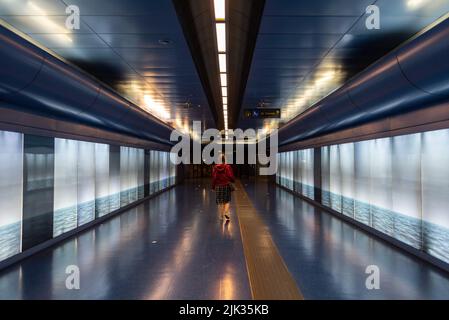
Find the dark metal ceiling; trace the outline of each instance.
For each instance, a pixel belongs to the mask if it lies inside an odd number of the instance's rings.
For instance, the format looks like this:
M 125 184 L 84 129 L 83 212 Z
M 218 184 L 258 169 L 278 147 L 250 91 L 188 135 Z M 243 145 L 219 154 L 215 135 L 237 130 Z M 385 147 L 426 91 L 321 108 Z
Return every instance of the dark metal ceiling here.
M 280 126 L 298 115 L 396 47 L 449 11 L 448 0 L 262 0 L 227 0 L 229 19 L 228 39 L 229 45 L 229 103 L 230 127 L 255 128 Z M 217 67 L 213 21 L 210 10 L 213 0 L 174 1 L 174 3 L 188 3 L 193 14 L 191 29 L 197 35 L 197 46 L 192 46 L 189 37 L 185 38 L 186 26 L 171 0 L 69 0 L 70 4 L 79 6 L 81 13 L 81 29 L 73 31 L 63 28 L 66 19 L 65 8 L 69 3 L 65 0 L 0 0 L 0 18 L 52 51 L 108 84 L 128 99 L 177 128 L 187 130 L 192 120 L 200 120 L 208 127 L 221 127 L 222 111 L 214 104 L 220 89 L 218 74 L 212 70 Z M 262 102 L 268 107 L 282 108 L 282 117 L 280 121 L 243 120 L 241 109 L 255 107 Z M 381 10 L 381 30 L 367 30 L 365 26 L 366 6 L 375 3 Z M 197 61 L 201 59 L 208 62 L 201 67 Z M 207 80 L 201 74 L 206 72 L 210 73 Z M 264 9 L 260 27 L 258 22 Z
M 317 0 L 311 1 L 267 0 L 255 51 L 242 109 L 255 107 L 262 101 L 266 107 L 281 107 L 282 119 L 278 120 L 245 120 L 241 112 L 239 126 L 243 128 L 274 127 L 280 126 L 290 120 L 339 87 L 350 78 L 358 73 L 449 11 L 449 1 L 445 0 Z M 375 4 L 380 8 L 381 30 L 369 30 L 365 27 L 366 9 L 369 4 Z
M 226 15 L 227 33 L 226 37 L 227 47 L 227 71 L 229 120 L 230 128 L 236 127 L 248 76 L 265 0 L 226 0 Z M 214 12 L 213 1 L 183 0 L 173 0 L 186 37 L 189 44 L 206 91 L 212 111 L 217 121 L 217 127 L 222 130 L 224 125 L 220 83 L 219 63 L 217 53 Z
M 56 0 L 20 0 L 8 1 L 0 1 L 0 18 L 60 56 L 85 70 L 110 86 L 139 106 L 177 128 L 186 129 L 192 120 L 201 120 L 208 127 L 215 126 L 210 110 L 175 11 L 171 1 L 163 0 L 72 0 L 68 1 Z M 81 30 L 70 31 L 64 27 L 66 18 L 65 7 L 69 4 L 79 6 L 81 13 Z

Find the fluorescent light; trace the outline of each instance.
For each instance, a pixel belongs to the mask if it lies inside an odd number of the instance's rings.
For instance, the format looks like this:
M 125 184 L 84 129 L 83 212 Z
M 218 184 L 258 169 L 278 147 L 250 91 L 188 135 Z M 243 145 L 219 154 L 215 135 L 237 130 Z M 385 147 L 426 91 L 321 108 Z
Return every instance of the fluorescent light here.
M 47 13 L 42 9 L 34 3 L 32 1 L 28 1 L 27 5 L 32 8 L 33 14 L 32 12 L 31 18 L 34 22 L 34 26 L 36 26 L 40 29 L 42 33 L 49 33 L 54 34 L 54 38 L 65 44 L 74 42 L 70 36 L 70 31 L 64 26 L 62 26 L 57 23 L 49 18 Z
M 407 2 L 407 6 L 411 9 L 414 10 L 419 8 L 425 5 L 428 1 L 426 0 L 410 0 Z
M 225 20 L 225 0 L 214 0 L 214 4 L 215 18 L 217 20 Z
M 221 53 L 218 55 L 219 59 L 219 65 L 220 73 L 223 73 L 227 71 L 226 64 L 226 54 L 222 53 Z
M 223 111 L 227 111 L 227 105 L 223 105 Z
M 221 86 L 227 86 L 227 74 L 225 73 L 221 73 L 220 76 Z
M 227 97 L 222 97 L 222 99 L 223 105 L 227 105 Z
M 162 104 L 161 104 L 150 96 L 145 94 L 144 98 L 145 104 L 150 112 L 159 118 L 167 120 L 171 118 L 170 113 L 166 111 Z
M 221 52 L 226 52 L 226 28 L 225 23 L 216 23 L 216 27 L 217 43 L 218 51 Z
M 222 90 L 222 95 L 223 97 L 227 97 L 228 93 L 227 95 L 227 87 L 223 87 L 221 88 Z

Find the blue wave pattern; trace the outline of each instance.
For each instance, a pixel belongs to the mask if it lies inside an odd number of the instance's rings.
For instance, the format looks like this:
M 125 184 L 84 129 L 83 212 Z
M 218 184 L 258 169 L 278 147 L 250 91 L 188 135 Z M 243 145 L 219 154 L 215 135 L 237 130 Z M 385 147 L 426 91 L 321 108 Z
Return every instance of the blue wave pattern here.
M 281 185 L 285 187 L 302 195 L 311 199 L 314 199 L 314 187 L 309 185 L 305 184 L 285 178 L 280 178 L 280 180 L 282 184 Z
M 20 253 L 20 248 L 21 226 L 21 222 L 16 222 L 8 225 L 0 226 L 0 261 L 19 253 Z
M 55 210 L 54 217 L 53 236 L 55 237 L 69 231 L 74 229 L 78 226 L 80 226 L 92 221 L 97 217 L 101 217 L 115 210 L 119 209 L 120 200 L 123 195 L 123 203 L 128 204 L 137 201 L 138 188 L 132 188 L 120 193 L 115 194 L 79 204 L 77 206 L 73 206 L 61 209 Z
M 350 203 L 354 204 L 354 218 L 358 221 L 413 247 L 422 250 L 431 255 L 446 262 L 449 262 L 449 229 L 443 227 L 432 223 L 373 205 L 369 204 L 326 191 L 322 191 L 323 204 L 333 209 L 327 201 L 326 205 L 324 199 L 333 199 L 337 203 L 339 198 L 343 199 L 343 207 L 347 207 L 346 211 L 350 211 Z M 343 213 L 341 210 L 337 212 Z
M 72 206 L 67 208 L 59 209 L 54 211 L 53 236 L 55 237 L 71 230 L 75 229 L 77 226 L 77 206 Z
M 95 200 L 85 202 L 78 205 L 77 211 L 78 215 L 78 226 L 84 225 L 85 224 L 95 219 Z
M 95 199 L 95 217 L 101 217 L 105 215 L 110 212 L 110 196 L 106 196 L 102 197 Z

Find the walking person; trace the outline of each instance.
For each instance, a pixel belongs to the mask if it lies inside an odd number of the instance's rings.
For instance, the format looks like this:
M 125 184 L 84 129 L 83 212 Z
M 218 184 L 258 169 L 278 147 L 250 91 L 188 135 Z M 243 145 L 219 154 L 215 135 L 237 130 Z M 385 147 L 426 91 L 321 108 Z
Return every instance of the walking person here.
M 235 180 L 232 168 L 229 164 L 226 163 L 226 158 L 225 154 L 221 154 L 221 163 L 214 165 L 212 172 L 212 190 L 214 190 L 216 194 L 216 204 L 219 206 L 220 218 L 221 221 L 224 217 L 228 222 L 230 219 L 230 215 L 229 213 L 231 197 L 231 193 L 233 190 L 233 186 L 232 184 Z

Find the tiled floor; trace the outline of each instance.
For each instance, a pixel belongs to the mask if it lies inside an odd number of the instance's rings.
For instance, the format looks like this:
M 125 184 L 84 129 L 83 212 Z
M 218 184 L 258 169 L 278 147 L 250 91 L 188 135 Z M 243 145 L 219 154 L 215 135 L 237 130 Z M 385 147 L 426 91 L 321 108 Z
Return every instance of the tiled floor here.
M 306 299 L 449 299 L 449 275 L 432 267 L 427 263 L 409 255 L 364 232 L 295 196 L 285 190 L 266 183 L 254 183 L 254 181 L 243 181 L 246 191 L 267 225 L 275 242 L 289 269 Z M 368 265 L 377 265 L 380 270 L 380 290 L 367 290 L 365 283 L 368 276 L 365 272 Z
M 213 194 L 209 191 L 210 183 L 206 181 L 187 184 L 174 188 L 139 206 L 55 247 L 34 256 L 0 274 L 0 299 L 250 299 L 251 297 L 237 218 L 226 226 L 221 225 L 217 217 Z M 66 275 L 65 270 L 68 265 L 77 265 L 80 269 L 81 290 L 67 290 L 65 286 Z
M 219 222 L 209 181 L 191 181 L 168 191 L 125 213 L 120 215 L 61 244 L 37 254 L 0 273 L 0 299 L 250 299 L 251 295 L 238 223 L 234 215 L 230 224 L 224 225 Z M 273 185 L 243 181 L 249 197 L 266 226 L 288 269 L 306 299 L 449 299 L 449 275 L 439 271 L 422 261 L 409 255 L 315 207 L 288 192 Z M 67 290 L 65 285 L 66 277 L 65 269 L 69 265 L 78 265 L 81 273 L 81 290 Z M 365 284 L 367 276 L 364 271 L 368 265 L 377 265 L 380 270 L 380 290 L 367 290 Z

